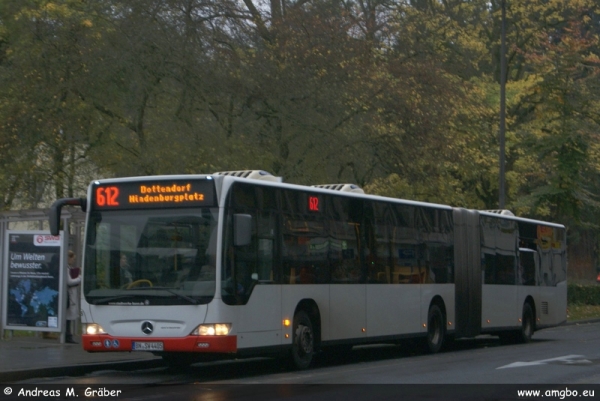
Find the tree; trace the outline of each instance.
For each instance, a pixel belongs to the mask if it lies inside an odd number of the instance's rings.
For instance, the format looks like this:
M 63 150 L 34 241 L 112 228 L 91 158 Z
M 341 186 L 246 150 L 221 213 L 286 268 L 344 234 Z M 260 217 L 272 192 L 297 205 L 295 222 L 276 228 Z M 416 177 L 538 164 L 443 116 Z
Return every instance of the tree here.
M 580 21 L 571 21 L 569 25 L 560 31 L 560 38 L 553 38 L 549 42 L 547 33 L 540 37 L 540 51 L 527 55 L 542 77 L 531 90 L 531 95 L 528 99 L 536 115 L 544 118 L 532 118 L 526 126 L 527 132 L 526 138 L 537 152 L 537 163 L 543 173 L 533 176 L 527 187 L 530 191 L 540 214 L 547 214 L 553 219 L 581 224 L 582 211 L 588 207 L 596 208 L 598 204 L 594 191 L 598 189 L 597 181 L 600 171 L 595 157 L 598 153 L 598 134 L 600 127 L 600 117 L 598 113 L 600 81 L 600 58 L 594 52 L 600 45 L 598 37 L 585 29 Z
M 1 94 L 0 113 L 4 116 L 1 134 L 5 139 L 6 153 L 3 185 L 8 186 L 7 196 L 4 200 L 5 207 L 11 207 L 17 200 L 13 194 L 20 191 L 26 194 L 18 203 L 21 207 L 36 207 L 47 190 L 53 192 L 53 197 L 61 197 L 68 194 L 72 195 L 81 188 L 80 180 L 86 167 L 93 168 L 87 160 L 86 152 L 94 142 L 93 124 L 88 114 L 90 110 L 72 93 L 71 88 L 80 84 L 86 77 L 86 68 L 84 59 L 86 35 L 92 23 L 79 8 L 79 2 L 8 2 L 3 3 L 0 12 L 3 30 L 3 52 L 0 66 Z

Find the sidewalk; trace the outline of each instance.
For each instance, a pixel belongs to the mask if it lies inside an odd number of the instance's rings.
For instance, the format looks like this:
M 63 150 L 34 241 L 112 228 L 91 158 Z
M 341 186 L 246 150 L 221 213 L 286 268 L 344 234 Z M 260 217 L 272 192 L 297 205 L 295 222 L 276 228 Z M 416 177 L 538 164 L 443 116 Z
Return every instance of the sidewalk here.
M 90 353 L 83 350 L 81 344 L 60 344 L 59 339 L 47 339 L 40 337 L 30 336 L 32 337 L 13 337 L 0 340 L 0 383 L 12 382 L 39 377 L 62 376 L 82 375 L 96 370 L 111 369 L 115 370 L 124 369 L 139 369 L 163 366 L 162 359 L 147 352 L 114 352 Z M 76 341 L 80 342 L 79 338 L 75 337 Z

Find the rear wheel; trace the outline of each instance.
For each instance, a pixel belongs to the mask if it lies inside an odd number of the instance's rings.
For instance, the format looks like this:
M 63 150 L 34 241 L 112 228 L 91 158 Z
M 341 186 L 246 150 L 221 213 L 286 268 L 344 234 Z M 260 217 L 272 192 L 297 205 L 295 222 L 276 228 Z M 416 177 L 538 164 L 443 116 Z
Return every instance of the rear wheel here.
M 293 338 L 291 354 L 293 365 L 298 369 L 307 369 L 310 365 L 313 359 L 315 351 L 315 335 L 312 322 L 307 313 L 303 311 L 298 311 L 294 317 L 293 330 Z
M 517 330 L 508 331 L 499 333 L 500 341 L 505 344 L 523 343 L 527 343 L 531 341 L 532 336 L 535 330 L 535 319 L 532 307 L 530 303 L 525 303 L 523 306 L 521 322 L 521 327 Z
M 426 339 L 427 345 L 427 350 L 432 353 L 438 353 L 442 348 L 444 342 L 446 330 L 444 314 L 439 306 L 435 304 L 432 304 L 429 309 L 427 327 L 427 335 Z

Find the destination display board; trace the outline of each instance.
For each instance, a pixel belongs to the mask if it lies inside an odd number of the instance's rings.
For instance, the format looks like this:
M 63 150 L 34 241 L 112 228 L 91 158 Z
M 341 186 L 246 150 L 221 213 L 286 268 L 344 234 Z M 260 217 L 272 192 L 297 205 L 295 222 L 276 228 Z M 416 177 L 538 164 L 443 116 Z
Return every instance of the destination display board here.
M 191 207 L 216 205 L 216 201 L 214 181 L 207 179 L 195 180 L 169 180 L 126 182 L 118 182 L 94 184 L 92 188 L 92 209 L 97 210 L 111 210 L 134 209 Z
M 4 259 L 3 280 L 4 307 L 3 314 L 3 321 L 5 329 L 19 329 L 49 331 L 60 331 L 61 301 L 61 293 L 63 276 L 60 262 L 62 245 L 61 236 L 53 236 L 46 232 L 18 231 L 7 231 L 5 248 L 7 251 Z

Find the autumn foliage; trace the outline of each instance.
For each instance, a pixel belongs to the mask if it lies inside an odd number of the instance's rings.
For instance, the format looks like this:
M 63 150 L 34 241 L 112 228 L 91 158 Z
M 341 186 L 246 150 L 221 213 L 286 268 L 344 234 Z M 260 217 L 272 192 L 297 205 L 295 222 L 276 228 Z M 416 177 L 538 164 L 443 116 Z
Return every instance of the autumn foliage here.
M 367 192 L 480 209 L 497 209 L 501 0 L 266 0 L 130 0 L 5 0 L 0 3 L 0 209 L 44 207 L 59 196 L 83 196 L 90 179 L 116 176 L 208 172 L 239 169 L 265 169 L 291 182 L 309 184 L 352 182 L 364 186 Z M 575 271 L 595 277 L 600 219 L 597 206 L 600 189 L 600 11 L 597 0 L 506 0 L 508 44 L 506 162 L 507 207 L 518 215 L 555 221 L 568 225 Z

